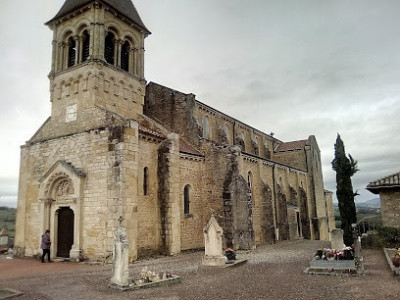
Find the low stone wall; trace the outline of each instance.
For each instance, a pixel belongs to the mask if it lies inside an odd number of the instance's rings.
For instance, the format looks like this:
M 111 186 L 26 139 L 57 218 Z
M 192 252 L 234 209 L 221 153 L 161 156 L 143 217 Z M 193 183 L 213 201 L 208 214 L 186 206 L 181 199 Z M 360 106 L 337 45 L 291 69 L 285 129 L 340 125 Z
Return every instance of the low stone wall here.
M 391 248 L 384 248 L 383 250 L 387 261 L 392 271 L 396 276 L 400 276 L 400 267 L 395 267 L 392 262 L 392 258 L 396 250 L 397 249 Z

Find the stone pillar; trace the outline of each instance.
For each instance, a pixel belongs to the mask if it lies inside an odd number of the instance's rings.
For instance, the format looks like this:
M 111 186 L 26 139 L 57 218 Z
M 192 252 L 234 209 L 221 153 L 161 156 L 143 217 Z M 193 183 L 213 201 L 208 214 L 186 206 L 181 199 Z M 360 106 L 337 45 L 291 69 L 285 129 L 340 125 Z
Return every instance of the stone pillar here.
M 121 66 L 121 51 L 123 43 L 123 40 L 117 40 L 115 44 L 116 47 L 115 48 L 116 53 L 115 54 L 116 61 L 115 62 L 115 66 L 120 68 Z
M 180 190 L 179 149 L 179 135 L 174 133 L 170 133 L 167 138 L 171 140 L 171 146 L 170 150 L 168 154 L 169 166 L 169 176 L 168 180 L 169 188 L 169 193 L 167 203 L 167 239 L 168 251 L 170 255 L 180 253 L 181 247 L 181 207 L 180 203 L 181 203 L 179 195 Z
M 135 48 L 129 48 L 129 63 L 128 72 L 134 75 L 135 75 Z
M 111 285 L 122 288 L 129 286 L 129 244 L 127 238 L 126 231 L 124 227 L 122 227 L 122 216 L 119 219 L 120 224 L 115 233 L 114 240 L 113 255 L 112 276 L 111 281 Z
M 216 220 L 212 215 L 209 221 L 203 230 L 205 243 L 205 256 L 203 257 L 202 264 L 206 266 L 220 266 L 225 265 L 227 259 L 223 254 L 222 246 L 223 244 L 223 229 L 219 225 Z

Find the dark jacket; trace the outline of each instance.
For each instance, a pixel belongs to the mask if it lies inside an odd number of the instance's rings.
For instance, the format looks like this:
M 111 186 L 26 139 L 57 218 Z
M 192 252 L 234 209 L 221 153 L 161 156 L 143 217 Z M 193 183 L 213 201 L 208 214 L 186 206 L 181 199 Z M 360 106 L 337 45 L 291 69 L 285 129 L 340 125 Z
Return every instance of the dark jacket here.
M 50 249 L 51 242 L 50 239 L 49 234 L 46 233 L 42 235 L 41 248 L 42 249 Z

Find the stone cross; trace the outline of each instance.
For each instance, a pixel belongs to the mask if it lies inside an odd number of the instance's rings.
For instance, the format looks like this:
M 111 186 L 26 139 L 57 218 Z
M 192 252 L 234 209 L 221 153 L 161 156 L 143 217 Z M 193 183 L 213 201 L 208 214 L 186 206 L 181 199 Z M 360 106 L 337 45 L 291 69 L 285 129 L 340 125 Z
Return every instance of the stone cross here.
M 203 230 L 205 242 L 205 255 L 202 260 L 203 265 L 210 266 L 220 266 L 225 265 L 227 259 L 223 254 L 222 245 L 223 247 L 223 229 L 219 225 L 214 216 L 211 216 L 209 221 Z
M 129 262 L 129 245 L 125 228 L 122 225 L 122 216 L 119 219 L 119 226 L 116 231 L 114 237 L 113 259 L 112 272 L 111 284 L 117 287 L 121 287 L 121 288 L 129 286 L 129 268 L 128 270 Z

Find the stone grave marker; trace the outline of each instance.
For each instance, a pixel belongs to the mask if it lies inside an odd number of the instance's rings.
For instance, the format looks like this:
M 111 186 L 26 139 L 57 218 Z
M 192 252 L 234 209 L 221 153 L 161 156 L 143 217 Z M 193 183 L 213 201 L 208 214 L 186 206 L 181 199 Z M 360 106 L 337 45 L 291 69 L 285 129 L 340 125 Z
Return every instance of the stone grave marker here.
M 114 237 L 113 260 L 112 267 L 112 271 L 111 286 L 114 287 L 123 289 L 129 287 L 129 245 L 125 228 L 122 225 L 122 216 L 119 219 L 120 224 L 115 233 Z
M 223 253 L 223 229 L 219 225 L 214 216 L 211 216 L 209 221 L 203 230 L 205 243 L 205 256 L 203 257 L 202 264 L 205 266 L 224 266 L 227 260 Z
M 331 249 L 340 250 L 344 248 L 343 235 L 343 230 L 341 229 L 332 229 L 331 233 L 330 231 L 331 239 Z

